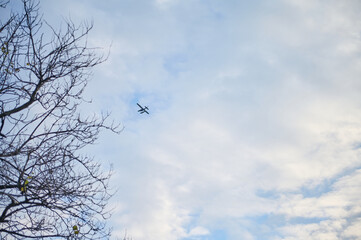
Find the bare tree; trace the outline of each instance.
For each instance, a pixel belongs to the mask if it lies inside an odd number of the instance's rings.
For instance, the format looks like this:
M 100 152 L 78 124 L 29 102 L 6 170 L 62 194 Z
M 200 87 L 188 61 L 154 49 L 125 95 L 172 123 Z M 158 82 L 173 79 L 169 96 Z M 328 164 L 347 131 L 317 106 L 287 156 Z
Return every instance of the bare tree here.
M 108 115 L 84 117 L 79 113 L 79 105 L 84 102 L 82 94 L 87 82 L 91 68 L 103 62 L 104 58 L 96 56 L 95 50 L 87 46 L 86 38 L 93 25 L 85 23 L 77 27 L 70 21 L 66 22 L 65 30 L 56 30 L 44 22 L 39 13 L 39 3 L 32 0 L 22 0 L 23 10 L 17 13 L 12 13 L 8 19 L 0 19 L 0 188 L 0 239 L 60 238 L 69 239 L 104 239 L 110 235 L 103 221 L 108 217 L 105 207 L 110 195 L 108 184 L 110 172 L 103 173 L 100 165 L 91 158 L 81 154 L 80 150 L 95 141 L 101 129 L 108 129 L 114 132 L 119 132 L 117 126 L 107 123 Z M 2 0 L 0 7 L 5 7 L 7 2 Z

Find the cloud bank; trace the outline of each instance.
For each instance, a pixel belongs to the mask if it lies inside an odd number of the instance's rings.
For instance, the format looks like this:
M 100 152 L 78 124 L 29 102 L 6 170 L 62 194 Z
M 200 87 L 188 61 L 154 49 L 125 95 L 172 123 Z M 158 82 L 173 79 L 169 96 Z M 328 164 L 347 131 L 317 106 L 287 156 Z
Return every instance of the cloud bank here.
M 93 19 L 95 25 L 93 33 L 89 37 L 90 44 L 107 48 L 111 45 L 109 60 L 94 71 L 94 76 L 87 93 L 94 101 L 94 109 L 111 110 L 114 118 L 119 119 L 126 127 L 120 136 L 104 136 L 92 150 L 96 156 L 114 164 L 114 186 L 119 190 L 111 205 L 115 208 L 111 222 L 114 229 L 113 239 L 121 238 L 126 230 L 135 239 L 329 239 L 361 239 L 361 159 L 361 82 L 360 1 L 339 1 L 285 0 L 271 1 L 186 1 L 172 0 L 70 1 L 43 3 L 45 17 L 56 23 L 60 16 L 71 16 L 74 20 Z M 151 113 L 148 117 L 137 114 L 136 101 L 149 106 Z

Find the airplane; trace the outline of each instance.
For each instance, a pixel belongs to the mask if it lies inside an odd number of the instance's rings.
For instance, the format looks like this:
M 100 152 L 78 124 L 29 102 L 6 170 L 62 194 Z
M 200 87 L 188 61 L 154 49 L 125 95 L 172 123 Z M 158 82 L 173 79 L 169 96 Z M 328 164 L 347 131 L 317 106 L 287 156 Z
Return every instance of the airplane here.
M 149 114 L 150 113 L 146 110 L 149 110 L 147 106 L 142 107 L 138 102 L 137 105 L 141 108 L 137 111 L 141 114 L 145 113 Z

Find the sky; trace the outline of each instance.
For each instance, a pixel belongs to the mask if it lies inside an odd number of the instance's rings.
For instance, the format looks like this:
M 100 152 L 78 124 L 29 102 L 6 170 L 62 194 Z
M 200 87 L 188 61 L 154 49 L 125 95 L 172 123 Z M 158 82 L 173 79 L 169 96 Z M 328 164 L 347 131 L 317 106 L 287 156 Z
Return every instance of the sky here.
M 361 239 L 361 2 L 357 0 L 275 0 L 271 1 L 221 0 L 77 0 L 43 1 L 40 6 L 46 20 L 55 27 L 68 17 L 78 24 L 84 20 L 93 21 L 94 27 L 88 38 L 89 45 L 101 47 L 104 53 L 110 52 L 108 60 L 95 68 L 85 95 L 93 100 L 89 111 L 110 111 L 113 119 L 125 127 L 120 135 L 104 132 L 89 152 L 106 166 L 112 165 L 114 173 L 110 183 L 117 192 L 108 205 L 113 214 L 108 224 L 113 228 L 112 240 L 121 239 L 125 234 L 135 240 L 176 240 L 273 239 Z M 136 102 L 149 107 L 149 115 L 138 115 Z

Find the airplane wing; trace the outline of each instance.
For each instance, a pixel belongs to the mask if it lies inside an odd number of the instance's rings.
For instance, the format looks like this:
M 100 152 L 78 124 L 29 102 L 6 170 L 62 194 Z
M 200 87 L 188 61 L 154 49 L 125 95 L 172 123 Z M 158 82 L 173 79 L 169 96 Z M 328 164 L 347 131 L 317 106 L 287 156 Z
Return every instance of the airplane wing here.
M 143 107 L 138 103 L 136 104 L 141 108 L 137 111 L 141 114 L 145 113 L 144 112 L 148 114 L 149 114 L 148 110 L 147 112 L 148 108 L 147 106 Z

